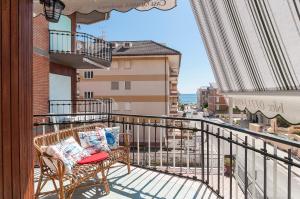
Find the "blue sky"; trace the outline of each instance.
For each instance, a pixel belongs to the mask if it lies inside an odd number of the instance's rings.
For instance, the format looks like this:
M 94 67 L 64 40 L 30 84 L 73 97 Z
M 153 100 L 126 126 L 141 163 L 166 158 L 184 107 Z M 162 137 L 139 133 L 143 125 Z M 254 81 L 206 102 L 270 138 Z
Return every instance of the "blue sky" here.
M 113 11 L 109 20 L 91 25 L 81 25 L 79 31 L 86 32 L 98 36 L 104 34 L 106 40 L 153 40 L 162 43 L 164 43 L 182 53 L 182 60 L 179 78 L 179 83 L 178 88 L 181 93 L 195 93 L 198 87 L 208 85 L 209 81 L 213 83 L 214 79 L 206 53 L 188 0 L 177 0 L 177 7 L 169 11 L 162 11 L 155 9 L 146 12 L 142 12 L 134 10 L 124 13 Z

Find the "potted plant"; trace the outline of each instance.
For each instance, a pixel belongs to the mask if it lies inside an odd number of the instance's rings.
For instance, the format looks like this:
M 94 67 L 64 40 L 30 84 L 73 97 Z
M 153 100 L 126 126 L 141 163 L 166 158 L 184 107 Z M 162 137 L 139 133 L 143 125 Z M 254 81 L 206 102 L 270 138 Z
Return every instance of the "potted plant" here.
M 224 175 L 228 177 L 229 177 L 233 174 L 235 166 L 235 159 L 232 155 L 232 165 L 230 165 L 230 161 L 231 157 L 230 155 L 225 155 L 224 158 Z

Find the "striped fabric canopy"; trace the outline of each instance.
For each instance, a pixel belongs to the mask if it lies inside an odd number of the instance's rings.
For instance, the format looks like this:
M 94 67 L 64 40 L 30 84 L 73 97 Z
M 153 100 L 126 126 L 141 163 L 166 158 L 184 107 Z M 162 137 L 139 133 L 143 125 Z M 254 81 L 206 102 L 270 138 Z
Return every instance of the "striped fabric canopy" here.
M 168 10 L 174 8 L 176 5 L 176 0 L 61 0 L 65 3 L 65 8 L 63 11 L 63 15 L 70 15 L 76 12 L 83 14 L 88 14 L 96 11 L 100 13 L 104 13 L 109 12 L 113 10 L 121 11 L 122 12 L 126 12 L 132 9 L 135 9 L 143 11 L 148 10 L 155 8 L 163 10 Z M 43 13 L 43 7 L 40 3 L 40 0 L 33 0 L 33 9 L 34 15 L 37 15 Z
M 273 117 L 279 114 L 293 123 L 300 123 L 300 99 L 299 95 L 300 83 L 300 0 L 232 0 L 228 1 L 212 0 L 190 0 L 194 14 L 202 36 L 217 83 L 222 92 L 233 99 L 234 104 L 240 108 L 246 108 L 252 112 L 261 111 L 268 117 Z M 275 106 L 275 109 L 269 108 Z

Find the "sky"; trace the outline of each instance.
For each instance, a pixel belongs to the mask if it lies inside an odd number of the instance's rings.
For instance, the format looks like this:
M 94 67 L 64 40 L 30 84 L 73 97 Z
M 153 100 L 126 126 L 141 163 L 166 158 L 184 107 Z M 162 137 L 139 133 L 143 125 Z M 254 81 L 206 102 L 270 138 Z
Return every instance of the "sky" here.
M 117 40 L 153 40 L 160 43 L 163 43 L 181 52 L 182 56 L 178 87 L 180 93 L 184 94 L 191 93 L 196 93 L 197 88 L 203 86 L 207 86 L 210 82 L 214 82 L 214 78 L 206 53 L 195 19 L 188 0 L 177 0 L 177 7 L 168 11 L 163 11 L 155 9 L 144 12 L 134 10 L 124 13 L 113 11 L 111 13 L 110 19 L 106 21 L 89 25 L 81 25 L 78 31 L 89 33 L 96 36 L 105 36 L 105 39 L 110 41 Z

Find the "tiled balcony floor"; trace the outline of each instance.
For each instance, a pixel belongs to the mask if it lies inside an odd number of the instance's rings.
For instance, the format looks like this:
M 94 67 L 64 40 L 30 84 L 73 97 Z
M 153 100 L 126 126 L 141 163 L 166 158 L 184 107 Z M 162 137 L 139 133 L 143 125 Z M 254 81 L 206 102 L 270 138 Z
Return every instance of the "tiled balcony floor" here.
M 109 199 L 123 199 L 131 198 L 135 199 L 144 198 L 163 198 L 192 199 L 199 198 L 208 199 L 213 199 L 218 197 L 205 185 L 198 181 L 191 180 L 174 176 L 157 172 L 135 167 L 132 167 L 132 171 L 131 174 L 127 174 L 127 168 L 121 164 L 119 164 L 110 169 L 108 177 L 109 182 L 111 191 L 109 195 L 103 195 L 101 186 L 88 188 L 75 191 L 73 198 L 80 199 L 94 199 L 98 198 Z M 38 168 L 35 172 L 35 186 L 37 185 L 37 181 L 39 173 Z M 49 182 L 44 189 L 44 191 L 53 189 Z M 51 196 L 43 197 L 45 199 L 51 199 L 57 198 L 56 194 Z

